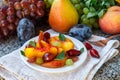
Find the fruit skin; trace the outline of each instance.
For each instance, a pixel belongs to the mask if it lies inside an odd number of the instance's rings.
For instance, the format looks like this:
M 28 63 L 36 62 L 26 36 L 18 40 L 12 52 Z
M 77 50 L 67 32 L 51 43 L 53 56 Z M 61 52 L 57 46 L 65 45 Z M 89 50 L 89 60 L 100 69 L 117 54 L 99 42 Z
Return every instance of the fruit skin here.
M 63 32 L 61 33 L 69 31 L 70 27 L 71 28 L 78 23 L 79 16 L 76 10 L 72 4 L 71 4 L 70 0 L 54 0 L 52 6 L 50 10 L 49 19 L 49 23 L 52 29 L 56 30 L 54 31 Z
M 56 56 L 50 53 L 45 53 L 43 57 L 44 62 L 48 62 L 54 60 L 55 57 Z
M 46 63 L 41 64 L 41 66 L 49 68 L 56 68 L 63 67 L 65 64 L 66 59 L 62 59 L 64 60 L 53 60 L 49 62 L 44 62 Z
M 90 27 L 86 25 L 80 24 L 75 25 L 73 28 L 70 29 L 68 35 L 73 37 L 83 42 L 85 40 L 89 39 L 92 35 L 92 31 Z
M 97 50 L 93 49 L 90 49 L 90 54 L 91 56 L 96 58 L 100 58 L 100 56 Z
M 69 54 L 67 55 L 70 56 L 79 56 L 81 52 L 78 50 L 75 49 L 71 49 L 65 53 Z
M 43 63 L 43 62 L 42 58 L 36 58 L 36 59 L 35 63 L 39 65 Z
M 71 59 L 67 59 L 65 63 L 67 65 L 65 66 L 69 66 L 73 65 L 73 60 Z
M 101 19 L 99 19 L 99 23 L 100 27 L 103 31 L 104 32 L 108 34 L 116 34 L 120 33 L 120 19 L 119 21 L 120 17 L 120 7 L 118 6 L 114 6 L 109 8 L 108 9 L 107 11 Z
M 37 55 L 33 53 L 34 49 L 35 48 L 25 48 L 24 53 L 25 51 L 25 56 L 29 59 L 36 56 Z
M 33 23 L 28 19 L 26 18 L 22 18 L 24 19 L 21 19 L 18 25 L 17 30 L 17 35 L 20 42 L 20 45 L 23 45 L 26 41 L 35 36 L 35 32 L 34 28 L 35 28 Z
M 92 45 L 90 43 L 86 42 L 84 43 L 85 47 L 89 50 L 92 49 Z

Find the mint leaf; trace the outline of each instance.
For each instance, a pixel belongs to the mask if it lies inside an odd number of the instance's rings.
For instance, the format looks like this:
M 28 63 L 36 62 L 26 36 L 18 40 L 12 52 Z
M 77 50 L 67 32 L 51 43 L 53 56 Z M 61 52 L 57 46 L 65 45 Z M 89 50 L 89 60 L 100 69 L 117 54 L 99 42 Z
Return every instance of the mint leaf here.
M 97 12 L 90 12 L 87 14 L 87 18 L 89 18 L 97 16 Z
M 91 0 L 89 0 L 85 2 L 85 4 L 88 8 L 90 6 L 91 2 Z
M 91 3 L 95 5 L 96 5 L 98 0 L 91 0 Z
M 36 47 L 36 45 L 35 41 L 30 41 L 29 44 L 30 46 L 35 47 Z
M 65 38 L 64 34 L 59 33 L 59 40 L 64 41 L 66 40 L 66 36 Z
M 56 57 L 56 59 L 62 60 L 62 58 L 63 60 L 65 56 L 65 52 L 63 51 L 59 53 Z
M 111 5 L 115 5 L 115 0 L 109 0 L 109 2 Z
M 104 14 L 106 10 L 107 9 L 102 9 L 98 14 L 98 15 L 100 19 Z
M 21 51 L 21 55 L 25 56 L 25 52 L 21 50 L 20 53 Z
M 80 51 L 82 54 L 84 52 L 84 48 L 81 48 Z

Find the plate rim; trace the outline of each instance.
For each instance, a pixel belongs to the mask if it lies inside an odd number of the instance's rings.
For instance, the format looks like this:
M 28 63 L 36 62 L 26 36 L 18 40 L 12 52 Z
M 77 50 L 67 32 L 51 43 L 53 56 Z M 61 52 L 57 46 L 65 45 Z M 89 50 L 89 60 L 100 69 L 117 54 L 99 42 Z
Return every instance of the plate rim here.
M 81 59 L 85 59 L 81 61 L 83 62 L 79 61 L 75 62 L 73 65 L 69 66 L 68 65 L 65 69 L 64 67 L 58 68 L 49 68 L 43 67 L 39 65 L 27 62 L 27 58 L 25 56 L 21 55 L 20 50 L 23 50 L 27 44 L 31 41 L 35 40 L 36 42 L 38 40 L 38 36 L 35 37 L 30 39 L 31 40 L 26 41 L 23 45 L 19 50 L 19 53 L 22 60 L 27 66 L 37 71 L 39 71 L 49 73 L 61 73 L 73 70 L 81 66 L 86 60 L 88 55 L 87 54 L 87 49 L 86 48 L 81 41 L 78 40 L 73 37 L 63 34 L 66 35 L 64 36 L 70 39 L 75 45 L 76 43 L 75 44 L 74 40 L 80 43 L 81 44 L 82 44 L 83 49 L 84 47 L 84 51 L 81 55 L 80 53 L 79 59 L 81 56 L 82 55 L 85 57 Z M 57 36 L 60 34 L 58 33 L 50 33 L 51 36 Z M 78 66 L 78 62 L 82 62 L 79 64 Z M 39 69 L 35 67 L 35 66 L 39 67 Z M 43 69 L 40 69 L 41 68 Z

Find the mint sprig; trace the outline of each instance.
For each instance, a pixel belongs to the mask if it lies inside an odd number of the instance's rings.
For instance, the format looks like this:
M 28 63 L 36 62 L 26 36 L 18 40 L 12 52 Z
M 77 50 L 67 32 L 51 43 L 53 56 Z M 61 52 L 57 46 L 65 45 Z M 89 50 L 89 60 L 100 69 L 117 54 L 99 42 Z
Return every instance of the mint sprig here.
M 21 51 L 21 55 L 25 56 L 25 52 L 21 50 L 20 53 Z
M 35 47 L 36 47 L 36 42 L 34 41 L 30 41 L 29 44 L 30 46 Z
M 59 53 L 56 57 L 56 59 L 60 60 L 64 59 L 65 55 L 65 52 L 63 51 Z
M 66 36 L 65 38 L 64 34 L 59 33 L 59 40 L 64 41 L 66 40 Z
M 80 51 L 82 54 L 84 52 L 84 48 L 81 48 Z

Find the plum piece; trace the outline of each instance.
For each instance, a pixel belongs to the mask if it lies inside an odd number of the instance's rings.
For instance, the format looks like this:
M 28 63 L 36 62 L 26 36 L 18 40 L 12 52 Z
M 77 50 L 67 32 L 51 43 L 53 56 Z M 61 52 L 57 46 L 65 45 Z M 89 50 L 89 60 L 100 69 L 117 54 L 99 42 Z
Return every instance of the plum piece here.
M 35 36 L 35 29 L 34 25 L 29 19 L 25 18 L 24 18 L 22 19 L 21 19 L 18 25 L 17 29 L 17 33 L 18 39 L 20 43 L 20 45 L 23 45 L 26 41 Z

